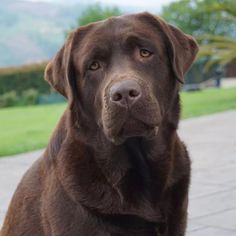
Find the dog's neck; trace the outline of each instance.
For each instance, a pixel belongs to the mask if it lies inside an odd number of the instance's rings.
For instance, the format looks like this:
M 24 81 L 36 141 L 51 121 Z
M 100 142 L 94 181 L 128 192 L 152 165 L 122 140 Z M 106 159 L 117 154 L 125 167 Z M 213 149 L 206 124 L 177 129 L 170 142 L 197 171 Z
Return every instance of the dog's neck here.
M 137 137 L 127 139 L 122 145 L 115 145 L 109 141 L 101 131 L 101 129 L 92 127 L 92 132 L 88 130 L 79 130 L 75 123 L 71 121 L 71 116 L 67 109 L 62 117 L 57 128 L 54 132 L 46 151 L 50 160 L 57 161 L 58 157 L 62 155 L 63 149 L 78 150 L 87 149 L 94 158 L 98 166 L 107 178 L 107 179 L 113 186 L 117 185 L 126 174 L 128 170 L 132 170 L 139 174 L 145 186 L 148 186 L 150 177 L 150 164 L 154 162 L 162 162 L 164 158 L 167 162 L 166 154 L 171 153 L 177 136 L 176 131 L 178 123 L 173 124 L 166 119 L 160 125 L 158 134 L 153 140 L 146 140 L 145 138 Z M 73 154 L 77 157 L 81 151 L 78 152 Z M 77 158 L 77 162 L 81 159 Z
M 47 149 L 48 161 L 55 166 L 55 171 L 58 180 L 63 189 L 74 203 L 83 205 L 87 209 L 99 215 L 116 215 L 122 217 L 139 217 L 147 222 L 153 222 L 158 224 L 164 220 L 162 206 L 162 195 L 167 187 L 171 173 L 168 173 L 173 158 L 172 154 L 176 141 L 176 130 L 174 125 L 167 122 L 161 124 L 158 135 L 152 140 L 147 140 L 143 138 L 132 138 L 128 139 L 121 145 L 117 146 L 108 141 L 102 134 L 96 136 L 94 142 L 85 143 L 86 139 L 79 139 L 77 127 L 71 126 L 67 110 L 64 114 L 59 124 L 60 128 L 56 129 Z M 97 142 L 97 146 L 90 145 Z
M 163 175 L 171 161 L 171 155 L 176 137 L 176 133 L 172 126 L 168 127 L 167 123 L 160 127 L 159 132 L 156 138 L 152 140 L 146 140 L 143 138 L 131 138 L 127 140 L 121 145 L 117 146 L 107 141 L 105 137 L 101 135 L 96 137 L 96 142 L 100 141 L 98 146 L 93 147 L 85 142 L 79 140 L 77 134 L 78 130 L 70 126 L 68 131 L 68 117 L 66 112 L 62 118 L 60 127 L 66 127 L 64 131 L 60 129 L 56 130 L 47 149 L 48 156 L 56 166 L 60 167 L 60 173 L 57 173 L 60 181 L 63 186 L 68 193 L 74 195 L 70 197 L 75 201 L 79 201 L 91 209 L 97 209 L 99 212 L 107 214 L 132 214 L 147 218 L 151 220 L 159 218 L 161 216 L 156 214 L 153 204 L 153 199 L 161 199 L 161 195 L 167 181 L 168 175 Z M 77 197 L 77 192 L 74 186 L 78 186 L 80 194 Z M 101 189 L 94 188 L 94 186 L 102 186 Z M 149 215 L 145 214 L 148 208 Z M 83 179 L 86 175 L 86 180 Z

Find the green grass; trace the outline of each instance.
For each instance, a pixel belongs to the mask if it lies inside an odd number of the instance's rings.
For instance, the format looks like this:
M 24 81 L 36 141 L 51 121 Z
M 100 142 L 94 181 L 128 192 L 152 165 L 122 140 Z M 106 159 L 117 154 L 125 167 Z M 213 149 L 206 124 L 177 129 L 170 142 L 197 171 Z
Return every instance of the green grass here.
M 26 107 L 6 108 L 0 110 L 0 156 L 12 155 L 18 153 L 39 149 L 45 147 L 52 132 L 65 108 L 66 104 L 58 104 L 56 105 L 50 105 Z M 182 106 L 183 110 L 182 117 L 184 118 L 193 117 L 227 110 L 232 109 L 236 109 L 236 88 L 229 89 L 211 89 L 198 92 L 185 92 L 181 93 Z
M 230 88 L 228 89 L 211 89 L 195 92 L 185 92 L 181 93 L 182 107 L 182 118 L 186 118 L 199 116 L 228 110 L 232 109 L 236 109 L 236 88 Z
M 59 105 L 50 105 L 38 106 L 24 107 L 8 108 L 0 109 L 0 156 L 10 155 L 38 149 L 45 147 L 52 132 L 58 121 L 60 116 L 65 108 L 65 104 L 61 104 Z

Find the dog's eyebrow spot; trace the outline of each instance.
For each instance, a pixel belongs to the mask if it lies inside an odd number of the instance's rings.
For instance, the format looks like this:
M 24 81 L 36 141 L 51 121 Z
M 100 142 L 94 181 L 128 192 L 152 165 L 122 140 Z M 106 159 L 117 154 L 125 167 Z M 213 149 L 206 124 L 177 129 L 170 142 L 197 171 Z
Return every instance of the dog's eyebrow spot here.
M 86 52 L 82 58 L 83 58 L 83 66 L 86 67 L 86 66 L 90 61 L 95 60 L 99 60 L 106 61 L 109 56 L 111 52 L 110 51 L 108 45 L 107 47 L 103 47 L 96 45 L 92 46 L 94 47 L 89 47 L 89 45 L 88 44 L 88 49 L 84 51 L 86 51 Z
M 147 39 L 147 35 L 146 38 L 144 35 L 136 34 L 130 34 L 126 36 L 123 39 L 123 44 L 128 46 L 133 45 L 141 47 L 146 47 L 153 48 L 155 47 L 151 41 Z
M 109 48 L 104 46 L 103 48 L 101 45 L 92 45 L 92 47 L 88 45 L 88 47 L 87 47 L 85 56 L 88 57 L 92 58 L 93 57 L 103 56 L 107 54 L 108 54 L 109 50 Z

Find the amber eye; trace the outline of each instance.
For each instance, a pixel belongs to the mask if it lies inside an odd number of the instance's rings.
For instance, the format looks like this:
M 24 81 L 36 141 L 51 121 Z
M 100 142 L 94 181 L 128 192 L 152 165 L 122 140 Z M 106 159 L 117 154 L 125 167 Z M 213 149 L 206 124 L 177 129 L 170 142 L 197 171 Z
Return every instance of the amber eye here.
M 143 57 L 147 57 L 151 56 L 152 53 L 146 49 L 140 49 L 140 56 Z
M 90 70 L 94 71 L 99 69 L 100 68 L 100 64 L 96 61 L 94 61 L 90 64 L 89 69 Z

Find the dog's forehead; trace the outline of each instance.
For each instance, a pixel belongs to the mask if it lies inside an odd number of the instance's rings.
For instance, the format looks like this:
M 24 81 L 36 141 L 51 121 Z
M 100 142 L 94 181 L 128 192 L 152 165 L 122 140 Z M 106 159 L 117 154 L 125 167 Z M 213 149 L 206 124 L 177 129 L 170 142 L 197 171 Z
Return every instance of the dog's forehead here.
M 112 17 L 106 20 L 93 23 L 83 28 L 85 30 L 83 34 L 82 40 L 77 43 L 75 52 L 74 50 L 74 55 L 75 61 L 80 61 L 81 64 L 97 51 L 102 52 L 112 52 L 114 48 L 118 49 L 130 38 L 140 38 L 140 39 L 155 45 L 161 56 L 164 53 L 165 43 L 162 37 L 149 21 L 153 16 L 149 14 L 141 13 L 139 14 L 133 14 L 115 17 Z
M 126 37 L 128 34 L 135 33 L 138 37 L 138 35 L 146 37 L 147 39 L 156 36 L 150 24 L 143 20 L 145 16 L 145 14 L 132 14 L 128 15 L 120 16 L 116 17 L 112 17 L 106 20 L 98 22 L 95 23 L 89 32 L 85 40 L 86 40 L 87 44 L 91 43 L 92 44 L 101 44 L 99 43 L 105 44 L 110 42 L 114 42 L 121 39 L 122 37 Z

